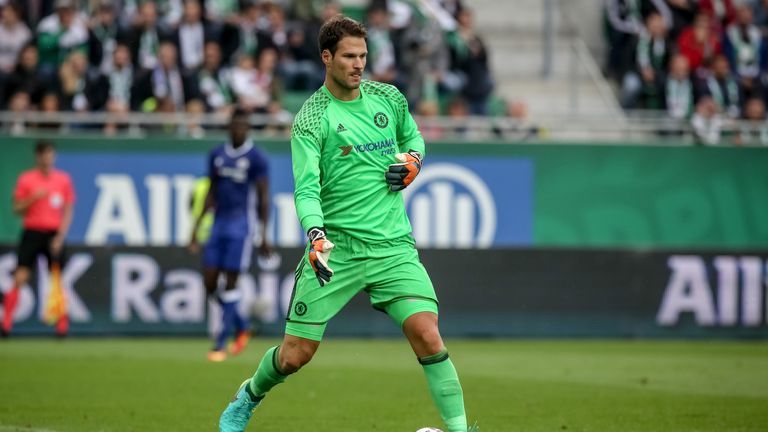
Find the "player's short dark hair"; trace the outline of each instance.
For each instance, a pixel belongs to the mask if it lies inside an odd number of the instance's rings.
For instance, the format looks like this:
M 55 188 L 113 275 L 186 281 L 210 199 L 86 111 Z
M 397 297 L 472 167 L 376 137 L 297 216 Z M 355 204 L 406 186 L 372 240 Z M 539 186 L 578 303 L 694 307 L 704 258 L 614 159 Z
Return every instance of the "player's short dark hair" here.
M 339 41 L 346 36 L 359 37 L 367 40 L 367 31 L 362 24 L 350 18 L 340 15 L 336 15 L 325 22 L 320 29 L 318 39 L 319 51 L 321 55 L 324 50 L 329 50 L 332 56 L 335 54 L 337 47 Z
M 47 151 L 51 150 L 55 150 L 55 147 L 52 141 L 44 139 L 41 139 L 36 142 L 34 150 L 35 154 L 38 155 L 45 153 Z
M 237 106 L 233 111 L 230 116 L 230 124 L 234 123 L 235 121 L 240 120 L 248 121 L 250 116 L 250 113 L 246 110 L 241 107 Z

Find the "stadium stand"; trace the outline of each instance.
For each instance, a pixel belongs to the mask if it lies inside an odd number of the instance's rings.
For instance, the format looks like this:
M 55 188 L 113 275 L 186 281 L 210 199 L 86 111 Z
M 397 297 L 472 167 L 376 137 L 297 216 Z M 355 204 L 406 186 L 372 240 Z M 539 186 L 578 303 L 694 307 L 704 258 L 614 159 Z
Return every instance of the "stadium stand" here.
M 199 138 L 222 124 L 235 105 L 246 107 L 263 133 L 288 134 L 290 121 L 308 95 L 322 83 L 323 69 L 316 54 L 315 37 L 322 20 L 339 12 L 365 22 L 370 29 L 368 77 L 396 85 L 406 95 L 414 114 L 422 107 L 437 106 L 437 113 L 416 117 L 424 128 L 445 130 L 445 138 L 482 140 L 671 141 L 678 143 L 701 143 L 692 124 L 696 105 L 703 96 L 712 96 L 718 108 L 711 121 L 724 143 L 765 144 L 756 106 L 748 119 L 744 105 L 755 98 L 765 102 L 766 45 L 762 40 L 768 21 L 764 2 L 707 2 L 681 0 L 605 1 L 516 0 L 511 2 L 443 0 L 345 0 L 341 1 L 269 0 L 41 0 L 30 2 L 3 1 L 0 29 L 0 128 L 15 135 L 34 130 L 144 134 L 172 130 Z M 690 78 L 670 86 L 669 65 L 678 52 L 687 60 Z M 467 107 L 467 116 L 450 117 L 448 107 L 464 103 Z M 88 124 L 70 120 L 88 112 Z M 455 122 L 460 121 L 462 134 L 453 134 Z M 43 110 L 50 121 L 35 121 Z M 186 114 L 196 115 L 195 125 L 190 123 Z
M 117 115 L 192 113 L 226 114 L 236 105 L 268 118 L 264 121 L 283 123 L 323 81 L 323 69 L 316 52 L 316 34 L 323 20 L 339 12 L 366 22 L 371 27 L 369 72 L 372 78 L 397 85 L 406 94 L 412 107 L 427 99 L 434 99 L 443 110 L 453 98 L 464 99 L 472 115 L 502 114 L 504 104 L 494 93 L 494 81 L 488 62 L 489 54 L 481 36 L 475 31 L 473 12 L 457 1 L 420 0 L 415 2 L 391 1 L 347 1 L 342 4 L 331 2 L 237 0 L 220 2 L 192 0 L 43 0 L 35 2 L 4 1 L 2 5 L 0 64 L 0 110 L 14 113 L 4 127 L 15 134 L 39 126 L 25 121 L 25 116 L 38 111 L 73 113 L 111 114 L 102 129 L 109 134 L 128 129 Z

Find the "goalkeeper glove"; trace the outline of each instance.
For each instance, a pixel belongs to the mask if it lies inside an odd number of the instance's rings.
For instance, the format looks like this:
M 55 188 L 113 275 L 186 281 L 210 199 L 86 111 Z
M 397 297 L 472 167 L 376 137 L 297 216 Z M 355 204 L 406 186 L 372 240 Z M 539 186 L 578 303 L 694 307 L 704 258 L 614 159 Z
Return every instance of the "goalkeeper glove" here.
M 334 272 L 328 265 L 330 254 L 335 245 L 326 238 L 326 232 L 324 228 L 314 227 L 308 231 L 308 235 L 310 246 L 308 255 L 310 264 L 321 286 L 329 282 Z
M 389 185 L 390 190 L 394 192 L 402 190 L 406 187 L 411 184 L 420 171 L 422 163 L 421 153 L 411 150 L 406 153 L 399 153 L 394 156 L 400 163 L 391 164 L 385 174 L 386 181 Z

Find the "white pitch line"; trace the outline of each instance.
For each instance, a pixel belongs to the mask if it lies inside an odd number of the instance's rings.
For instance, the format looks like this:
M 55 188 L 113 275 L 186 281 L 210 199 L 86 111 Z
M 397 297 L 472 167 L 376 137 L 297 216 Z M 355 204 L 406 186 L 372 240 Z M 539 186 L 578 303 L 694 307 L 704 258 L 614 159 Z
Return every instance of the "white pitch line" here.
M 51 429 L 31 427 L 18 426 L 10 425 L 0 425 L 0 432 L 58 432 L 58 431 Z

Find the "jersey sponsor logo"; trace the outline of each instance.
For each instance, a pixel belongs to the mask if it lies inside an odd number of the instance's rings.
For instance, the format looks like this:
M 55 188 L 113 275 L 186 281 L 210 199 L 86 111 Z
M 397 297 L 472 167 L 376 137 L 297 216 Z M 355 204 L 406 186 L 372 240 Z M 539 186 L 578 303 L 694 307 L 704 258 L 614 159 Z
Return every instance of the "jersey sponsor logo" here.
M 337 128 L 336 132 L 339 133 L 347 131 L 347 129 L 342 125 L 344 124 L 339 123 L 337 127 Z
M 218 176 L 223 177 L 230 178 L 233 182 L 240 183 L 244 183 L 247 181 L 248 169 L 247 167 L 228 167 L 221 167 L 217 170 Z
M 487 248 L 493 245 L 497 227 L 497 210 L 494 198 L 485 181 L 471 170 L 458 164 L 448 163 L 435 163 L 424 167 L 417 179 L 410 187 L 404 190 L 404 197 L 411 216 L 414 237 L 418 245 L 424 247 L 442 247 Z
M 394 154 L 396 146 L 394 139 L 390 138 L 385 140 L 376 142 L 372 142 L 363 144 L 357 144 L 353 146 L 355 151 L 359 153 L 372 152 L 377 151 L 381 151 L 382 155 L 387 154 Z
M 374 116 L 374 122 L 377 127 L 382 128 L 382 129 L 387 127 L 389 121 L 387 116 L 385 113 L 381 112 L 377 112 Z
M 353 146 L 351 145 L 347 145 L 343 146 L 338 147 L 341 151 L 342 156 L 346 156 L 350 154 L 353 149 Z

